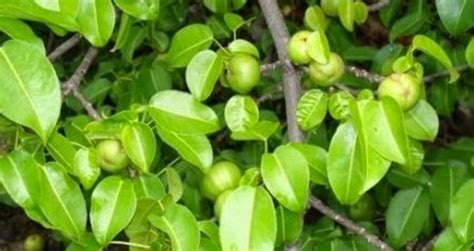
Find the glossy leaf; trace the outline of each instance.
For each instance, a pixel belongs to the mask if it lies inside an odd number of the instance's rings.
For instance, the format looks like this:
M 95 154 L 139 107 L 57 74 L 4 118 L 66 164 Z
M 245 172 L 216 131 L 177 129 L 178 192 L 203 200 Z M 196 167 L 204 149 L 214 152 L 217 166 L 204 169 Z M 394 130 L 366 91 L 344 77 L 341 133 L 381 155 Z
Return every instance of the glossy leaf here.
M 326 151 L 322 148 L 314 145 L 297 143 L 291 143 L 290 145 L 300 152 L 305 158 L 308 164 L 310 173 L 310 178 L 311 182 L 318 184 L 325 185 L 329 185 L 327 174 L 327 157 L 328 155 Z
M 160 216 L 153 214 L 148 217 L 151 224 L 167 234 L 171 241 L 173 251 L 197 251 L 199 247 L 200 237 L 198 224 L 195 217 L 189 209 L 179 204 L 171 204 L 166 209 L 163 215 Z
M 138 199 L 143 198 L 150 198 L 155 200 L 159 200 L 163 198 L 166 194 L 165 188 L 161 180 L 157 176 L 153 175 L 142 174 L 133 180 L 134 190 Z
M 474 36 L 470 41 L 466 49 L 465 55 L 467 63 L 468 63 L 471 68 L 474 68 Z
M 458 35 L 464 32 L 469 29 L 473 25 L 474 19 L 473 12 L 474 14 L 474 3 L 469 0 L 436 0 L 436 5 L 437 11 L 440 17 L 442 22 L 447 30 L 453 35 Z
M 160 138 L 166 143 L 175 149 L 180 155 L 184 159 L 194 165 L 198 167 L 205 173 L 208 171 L 212 164 L 213 158 L 213 151 L 210 143 L 207 137 L 202 135 L 192 135 L 178 134 L 158 126 L 157 128 Z
M 174 36 L 171 41 L 170 48 L 167 55 L 166 59 L 169 65 L 174 68 L 178 68 L 187 66 L 188 64 L 195 55 L 201 51 L 209 48 L 212 43 L 213 38 L 213 34 L 211 30 L 208 26 L 200 24 L 193 24 L 185 27 L 176 32 Z
M 128 237 L 135 242 L 139 239 L 139 244 L 146 245 L 150 245 L 152 241 L 158 240 L 158 236 L 156 236 L 156 229 L 149 223 L 148 218 L 151 214 L 161 214 L 164 212 L 164 208 L 161 202 L 155 199 L 142 197 L 137 200 L 137 206 L 133 217 L 128 225 L 125 229 L 125 232 Z
M 219 130 L 219 123 L 218 118 L 214 111 L 209 107 L 201 103 L 188 93 L 174 90 L 167 90 L 158 93 L 151 98 L 149 112 L 155 121 L 159 126 L 171 131 L 178 133 L 191 134 L 202 134 L 211 133 Z M 176 102 L 178 99 L 180 102 Z
M 297 121 L 301 129 L 305 130 L 309 130 L 321 124 L 325 117 L 327 112 L 328 96 L 326 93 L 318 89 L 313 89 L 306 92 L 300 99 L 297 106 L 297 111 L 296 113 Z
M 111 0 L 98 0 L 94 1 L 81 1 L 80 10 L 77 19 L 79 26 L 80 33 L 84 35 L 87 40 L 97 47 L 102 47 L 106 45 L 110 38 L 112 34 L 114 28 L 115 22 L 115 13 L 114 6 Z
M 432 141 L 435 139 L 438 132 L 439 126 L 439 120 L 435 110 L 431 106 L 429 103 L 424 100 L 419 100 L 416 105 L 405 114 L 405 123 L 407 134 L 414 139 Z
M 0 31 L 4 33 L 13 39 L 22 41 L 30 43 L 37 46 L 41 50 L 45 53 L 44 45 L 41 39 L 37 37 L 31 28 L 25 23 L 17 19 L 2 17 L 0 17 Z
M 181 178 L 176 170 L 170 167 L 166 167 L 165 170 L 165 179 L 168 192 L 169 196 L 170 194 L 175 203 L 176 202 L 180 200 L 183 195 L 183 189 L 184 191 L 183 184 Z
M 453 228 L 459 238 L 465 243 L 474 240 L 474 198 L 472 195 L 472 191 L 474 191 L 474 179 L 471 179 L 463 184 L 452 198 L 450 210 L 450 220 Z
M 396 247 L 400 247 L 416 237 L 421 231 L 426 220 L 427 220 L 429 211 L 429 199 L 427 194 L 420 186 L 405 190 L 400 190 L 392 199 L 386 213 L 386 220 L 387 218 L 386 229 L 390 242 Z
M 75 155 L 73 164 L 72 171 L 79 179 L 84 188 L 87 190 L 91 189 L 99 177 L 101 171 L 99 163 L 99 159 L 95 148 L 82 148 L 77 151 Z
M 240 39 L 236 39 L 229 44 L 227 49 L 232 53 L 246 53 L 254 56 L 257 58 L 261 57 L 260 56 L 260 54 L 258 50 L 255 45 L 250 42 L 246 40 Z
M 125 151 L 132 161 L 143 173 L 148 173 L 151 165 L 155 157 L 156 153 L 157 145 L 156 141 L 155 136 L 152 130 L 147 124 L 140 122 L 134 122 L 129 125 L 125 126 L 122 132 L 122 143 Z
M 245 24 L 245 20 L 240 15 L 232 13 L 225 13 L 223 17 L 225 22 L 229 28 L 231 30 L 235 32 L 236 31 Z M 223 0 L 222 2 L 224 2 Z
M 50 138 L 46 146 L 49 152 L 54 159 L 65 167 L 66 167 L 69 172 L 73 172 L 73 166 L 76 154 L 76 150 L 72 142 L 62 135 L 58 133 L 53 133 Z
M 189 63 L 186 69 L 186 81 L 188 88 L 193 96 L 199 101 L 203 101 L 207 99 L 211 94 L 217 81 L 222 73 L 224 64 L 222 56 L 210 50 L 206 50 L 200 52 L 193 57 Z
M 233 132 L 241 132 L 245 131 L 253 126 L 258 122 L 259 118 L 259 112 L 258 107 L 254 100 L 250 96 L 235 95 L 227 101 L 225 108 L 225 117 L 226 123 L 229 129 Z
M 434 245 L 433 250 L 434 251 L 467 251 L 471 250 L 471 245 L 473 244 L 468 243 L 464 243 L 463 241 L 459 239 L 454 230 L 450 227 L 445 229 L 444 229 L 440 236 L 437 239 Z
M 261 171 L 263 180 L 270 193 L 285 207 L 294 212 L 301 212 L 305 210 L 308 201 L 309 183 L 309 169 L 307 161 L 299 151 L 288 145 L 278 147 L 273 154 L 265 154 L 262 156 Z
M 449 72 L 450 76 L 450 81 L 451 83 L 457 80 L 460 76 L 456 69 L 454 68 L 450 59 L 446 53 L 443 48 L 430 38 L 426 36 L 422 35 L 417 35 L 413 38 L 412 45 L 413 48 L 419 50 L 428 55 L 434 58 L 440 62 Z M 473 11 L 474 9 L 474 3 L 473 5 Z
M 460 166 L 444 166 L 437 168 L 433 175 L 433 179 L 430 188 L 430 195 L 431 201 L 435 214 L 439 220 L 445 227 L 448 223 L 450 212 L 450 208 L 453 197 L 459 188 L 468 180 L 470 176 L 467 168 Z
M 354 1 L 352 0 L 338 0 L 338 4 L 337 5 L 339 18 L 341 22 L 345 29 L 352 32 L 354 28 L 355 11 L 354 10 Z
M 324 13 L 322 9 L 317 5 L 313 5 L 315 6 L 308 7 L 305 12 L 304 18 L 304 22 L 305 26 L 306 26 L 314 31 L 324 32 L 327 28 L 328 22 Z
M 281 206 L 276 208 L 277 216 L 277 223 L 278 227 L 277 238 L 276 244 L 279 246 L 286 244 L 290 244 L 296 242 L 300 236 L 303 229 L 303 218 L 301 214 L 292 212 Z
M 91 199 L 90 222 L 94 235 L 99 243 L 105 246 L 120 232 L 129 224 L 136 210 L 137 201 L 132 182 L 117 176 L 109 176 L 103 180 L 97 185 L 92 194 Z
M 356 1 L 355 3 L 354 1 L 354 19 L 357 24 L 361 24 L 365 22 L 367 20 L 368 16 L 368 6 L 363 2 Z
M 118 0 L 114 0 L 115 4 L 122 10 L 126 13 L 139 19 L 146 20 L 155 19 L 158 17 L 160 9 L 160 0 L 142 0 L 138 1 Z
M 258 122 L 253 126 L 244 131 L 234 132 L 232 132 L 231 137 L 232 139 L 237 140 L 258 140 L 265 141 L 278 129 L 280 124 L 278 122 L 265 120 L 262 120 Z
M 323 31 L 315 31 L 311 33 L 307 39 L 307 54 L 315 61 L 321 64 L 327 64 L 329 61 L 331 52 L 329 47 L 329 43 L 325 34 Z
M 51 64 L 42 51 L 35 45 L 28 43 L 15 40 L 11 40 L 4 43 L 3 47 L 0 48 L 0 80 L 3 84 L 0 85 L 0 113 L 15 122 L 30 128 L 45 142 L 53 131 L 59 116 L 61 104 L 59 81 Z
M 210 10 L 213 12 L 223 14 L 229 12 L 231 9 L 231 1 L 229 0 L 203 0 L 203 4 Z
M 40 187 L 41 195 L 38 202 L 41 210 L 54 228 L 59 230 L 68 237 L 78 241 L 82 240 L 86 230 L 87 214 L 85 199 L 79 186 L 73 179 L 68 176 L 63 167 L 56 163 L 50 163 L 40 167 Z
M 263 251 L 268 250 L 273 250 L 277 236 L 277 225 L 275 209 L 270 195 L 262 187 L 241 186 L 232 192 L 225 201 L 220 218 L 220 226 L 219 231 L 222 250 L 259 250 Z

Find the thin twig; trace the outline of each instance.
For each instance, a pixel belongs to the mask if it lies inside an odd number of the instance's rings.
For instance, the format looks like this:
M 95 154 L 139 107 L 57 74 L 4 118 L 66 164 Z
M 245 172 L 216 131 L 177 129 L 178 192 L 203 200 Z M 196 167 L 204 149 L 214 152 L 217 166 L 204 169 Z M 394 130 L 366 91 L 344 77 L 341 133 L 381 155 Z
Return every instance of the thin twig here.
M 258 0 L 259 4 L 266 22 L 274 41 L 277 51 L 278 57 L 283 69 L 283 81 L 286 110 L 286 118 L 288 125 L 288 133 L 290 141 L 297 142 L 302 142 L 304 139 L 304 135 L 298 126 L 296 119 L 296 106 L 301 93 L 300 86 L 300 75 L 291 63 L 288 56 L 287 47 L 289 39 L 289 33 L 285 24 L 283 16 L 279 8 L 277 1 L 273 0 Z
M 374 73 L 372 73 L 364 69 L 359 68 L 355 66 L 351 66 L 349 65 L 345 67 L 346 72 L 352 73 L 353 74 L 357 77 L 359 78 L 363 78 L 367 80 L 372 83 L 378 83 L 382 81 L 384 77 Z
M 72 90 L 72 95 L 78 100 L 89 115 L 90 116 L 95 120 L 100 120 L 101 118 L 100 114 L 98 112 L 93 106 L 81 92 L 78 86 L 74 86 Z
M 429 82 L 433 81 L 438 78 L 448 76 L 450 71 L 444 70 L 424 77 L 424 82 Z M 467 70 L 470 69 L 469 65 L 460 65 L 454 68 L 459 72 L 462 72 Z
M 439 237 L 439 235 L 436 235 L 426 243 L 420 250 L 421 251 L 429 251 L 433 250 L 433 248 L 436 242 Z
M 78 67 L 74 73 L 63 85 L 63 94 L 66 96 L 70 93 L 75 86 L 79 86 L 80 83 L 83 79 L 90 66 L 97 55 L 98 54 L 98 50 L 94 47 L 90 47 L 79 66 Z
M 264 64 L 260 66 L 260 70 L 262 75 L 268 75 L 269 73 L 282 65 L 279 60 L 275 62 L 267 64 Z
M 368 6 L 368 10 L 371 12 L 373 12 L 377 11 L 390 4 L 390 0 L 380 0 L 379 2 L 372 4 Z
M 57 47 L 48 55 L 48 59 L 52 61 L 54 61 L 56 60 L 65 53 L 75 46 L 80 42 L 81 38 L 79 34 L 76 34 Z
M 268 93 L 265 93 L 267 94 L 261 96 L 256 100 L 257 104 L 260 104 L 269 100 L 277 99 L 282 97 L 283 89 L 282 85 L 278 85 L 275 89 Z
M 320 200 L 316 197 L 312 196 L 309 201 L 310 205 L 314 208 L 318 210 L 322 213 L 348 229 L 353 232 L 361 236 L 369 242 L 369 243 L 383 251 L 394 251 L 390 246 L 375 235 L 369 232 L 364 228 L 358 225 L 351 220 L 341 215 L 332 209 L 327 206 Z

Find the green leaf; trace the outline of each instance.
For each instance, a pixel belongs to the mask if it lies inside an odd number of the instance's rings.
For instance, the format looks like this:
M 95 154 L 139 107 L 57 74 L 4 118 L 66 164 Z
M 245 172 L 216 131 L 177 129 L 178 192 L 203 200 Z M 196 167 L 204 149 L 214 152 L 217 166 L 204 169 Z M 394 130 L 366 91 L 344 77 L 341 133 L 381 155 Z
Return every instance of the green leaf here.
M 436 112 L 428 102 L 424 100 L 419 100 L 415 106 L 407 112 L 405 114 L 405 121 L 406 131 L 409 136 L 415 139 L 420 140 L 434 141 L 438 132 L 439 126 L 439 120 Z
M 15 40 L 6 41 L 0 51 L 0 92 L 0 112 L 9 119 L 17 123 L 28 127 L 37 133 L 44 143 L 53 131 L 59 116 L 61 105 L 61 101 L 59 81 L 51 64 L 42 51 L 35 45 L 28 43 Z
M 126 126 L 125 126 L 122 132 L 122 143 L 125 151 L 132 161 L 142 172 L 147 173 L 149 172 L 151 164 L 152 164 L 156 154 L 157 145 L 156 141 L 155 136 L 152 130 L 147 124 L 140 122 L 134 122 Z
M 471 68 L 474 68 L 474 37 L 472 37 L 466 49 L 465 55 L 467 63 L 468 63 Z
M 13 39 L 22 41 L 30 43 L 38 47 L 45 55 L 45 50 L 44 45 L 41 39 L 37 37 L 31 28 L 25 23 L 20 20 L 11 18 L 0 17 L 0 31 L 8 36 Z
M 474 179 L 470 179 L 461 186 L 453 197 L 451 202 L 450 213 L 450 220 L 453 228 L 459 238 L 465 243 L 474 240 L 474 198 L 472 195 L 472 191 L 474 191 Z
M 129 224 L 135 212 L 137 203 L 136 195 L 134 191 L 133 184 L 130 180 L 115 176 L 109 176 L 100 182 L 96 187 L 92 193 L 91 198 L 90 221 L 92 230 L 97 241 L 104 246 L 108 245 L 114 238 L 118 234 Z
M 211 108 L 201 103 L 188 93 L 174 90 L 167 90 L 155 94 L 151 99 L 149 112 L 152 117 L 159 126 L 171 131 L 178 133 L 191 134 L 205 134 L 214 132 L 220 129 L 218 117 Z
M 170 194 L 175 203 L 176 202 L 177 202 L 182 198 L 184 189 L 183 187 L 183 183 L 180 176 L 176 170 L 171 167 L 166 167 L 164 170 L 165 175 L 165 179 L 168 192 L 169 196 Z
M 224 112 L 225 116 L 226 123 L 229 129 L 233 132 L 243 132 L 254 126 L 258 122 L 259 118 L 259 111 L 257 105 L 252 98 L 248 96 L 239 95 L 235 95 L 227 101 Z
M 474 2 L 467 0 L 436 0 L 436 5 L 437 11 L 445 28 L 453 35 L 457 35 L 461 34 L 466 31 L 473 26 L 474 20 L 474 16 L 471 14 L 474 13 Z
M 193 96 L 199 101 L 203 101 L 207 99 L 211 94 L 217 81 L 222 73 L 224 64 L 222 56 L 210 50 L 206 50 L 200 52 L 193 57 L 189 63 L 186 69 L 186 81 L 188 88 Z
M 300 152 L 305 158 L 308 164 L 310 173 L 310 180 L 314 183 L 324 185 L 330 185 L 327 177 L 327 157 L 328 155 L 326 151 L 322 148 L 314 145 L 297 143 L 291 143 L 290 145 Z
M 79 9 L 79 4 L 80 0 L 34 0 L 35 3 L 45 9 L 50 10 L 55 12 L 59 12 L 70 15 L 70 16 L 74 17 L 76 16 Z
M 279 146 L 273 154 L 265 154 L 262 156 L 261 171 L 262 177 L 265 185 L 273 196 L 284 206 L 290 210 L 296 212 L 301 212 L 305 210 L 308 201 L 309 193 L 309 169 L 307 161 L 302 154 L 291 146 L 288 145 L 284 146 Z
M 73 167 L 76 154 L 76 150 L 72 142 L 61 134 L 56 132 L 52 134 L 46 146 L 50 155 L 58 162 L 65 167 L 69 172 L 73 172 Z
M 149 174 L 142 174 L 133 180 L 134 190 L 138 199 L 143 198 L 150 198 L 155 200 L 159 200 L 163 198 L 166 194 L 165 188 L 161 180 L 157 176 Z
M 386 214 L 386 229 L 390 242 L 396 247 L 401 247 L 409 241 L 414 239 L 421 231 L 426 220 L 427 220 L 429 212 L 429 199 L 427 193 L 420 187 L 410 188 L 412 189 L 401 190 L 395 194 L 388 207 Z
M 158 239 L 158 237 L 156 234 L 156 229 L 149 223 L 148 219 L 149 215 L 158 213 L 160 214 L 164 212 L 164 208 L 161 202 L 155 199 L 142 197 L 137 200 L 137 206 L 134 214 L 132 219 L 126 228 L 125 233 L 129 238 L 135 242 L 140 239 L 139 244 L 146 245 L 150 245 L 154 241 Z
M 279 122 L 264 120 L 258 122 L 253 126 L 244 131 L 240 131 L 232 132 L 231 134 L 231 138 L 235 140 L 257 140 L 266 141 L 279 127 Z
M 261 187 L 242 186 L 231 192 L 226 200 L 223 207 L 220 219 L 220 227 L 219 231 L 221 244 L 223 250 L 258 250 L 262 251 L 269 250 L 274 250 L 274 247 L 277 235 L 277 225 L 275 209 L 270 195 Z
M 99 177 L 101 171 L 99 163 L 99 159 L 95 148 L 82 148 L 76 152 L 72 168 L 73 174 L 78 177 L 81 183 L 86 190 L 91 189 Z
M 115 15 L 114 4 L 113 6 L 112 0 L 98 0 L 94 1 L 81 1 L 80 10 L 77 19 L 79 26 L 80 33 L 84 35 L 86 39 L 96 47 L 102 47 L 106 45 L 112 34 L 114 28 L 116 16 Z
M 197 251 L 199 247 L 200 235 L 198 224 L 195 217 L 189 209 L 179 204 L 171 204 L 166 209 L 163 215 L 160 216 L 152 214 L 148 218 L 152 225 L 166 233 L 171 240 L 172 248 L 173 251 Z
M 300 128 L 306 131 L 311 129 L 317 126 L 322 123 L 325 117 L 327 112 L 328 100 L 328 95 L 324 92 L 318 89 L 313 89 L 308 91 L 302 96 L 298 102 L 297 107 L 296 115 L 298 124 Z
M 40 189 L 39 170 L 38 165 L 32 155 L 24 151 L 16 150 L 5 156 L 0 158 L 0 180 L 3 187 L 11 197 L 15 203 L 24 208 L 30 208 L 32 209 L 37 208 L 37 202 L 39 199 L 41 193 Z
M 450 82 L 452 83 L 456 81 L 460 76 L 456 69 L 454 68 L 450 59 L 446 53 L 443 48 L 430 38 L 426 36 L 422 35 L 416 35 L 412 41 L 412 45 L 413 49 L 417 49 L 439 61 L 449 72 L 450 76 Z
M 354 126 L 349 122 L 347 122 L 339 125 L 330 143 L 328 155 L 328 165 L 327 169 L 329 182 L 332 189 L 338 200 L 343 204 L 353 204 L 357 202 L 361 196 L 360 192 L 361 192 L 364 186 L 365 178 L 365 167 L 359 155 L 360 148 L 359 150 L 357 143 L 357 135 Z
M 142 0 L 138 1 L 120 0 L 114 0 L 115 4 L 122 10 L 126 13 L 132 16 L 142 20 L 148 20 L 155 19 L 158 17 L 160 9 L 160 0 Z
M 198 225 L 201 233 L 202 232 L 203 233 L 213 241 L 214 243 L 219 244 L 220 244 L 219 235 L 219 228 L 216 224 L 216 223 L 210 220 L 204 220 L 206 221 L 202 221 L 198 222 Z
M 393 25 L 390 30 L 389 39 L 392 43 L 396 39 L 402 36 L 407 36 L 415 34 L 420 31 L 421 28 L 426 24 L 428 17 L 427 12 L 414 12 L 416 13 L 409 14 L 397 20 Z
M 202 171 L 205 173 L 209 170 L 212 164 L 213 158 L 213 151 L 210 143 L 207 137 L 203 135 L 194 135 L 178 134 L 161 127 L 157 126 L 158 133 L 161 139 L 167 144 L 174 148 L 179 154 L 183 159 L 198 167 Z
M 444 166 L 436 169 L 434 173 L 430 188 L 430 195 L 431 201 L 435 214 L 440 222 L 447 227 L 450 213 L 450 208 L 453 197 L 459 188 L 468 180 L 470 176 L 467 168 L 463 166 Z
M 363 2 L 356 1 L 355 3 L 354 1 L 354 19 L 357 24 L 362 24 L 367 20 L 368 16 L 368 6 Z
M 231 9 L 231 4 L 230 0 L 203 0 L 204 5 L 210 10 L 215 13 L 218 13 L 223 14 L 229 12 Z
M 288 210 L 282 206 L 278 206 L 276 209 L 277 222 L 278 228 L 276 245 L 281 246 L 285 244 L 290 244 L 296 242 L 300 236 L 302 232 L 304 223 L 303 218 L 301 214 L 292 212 Z
M 314 31 L 324 32 L 326 29 L 328 25 L 328 20 L 327 22 L 326 17 L 322 9 L 317 5 L 313 5 L 315 6 L 308 7 L 305 12 L 304 19 L 304 25 Z
M 86 203 L 80 188 L 78 184 L 73 179 L 68 176 L 63 167 L 56 163 L 50 163 L 40 167 L 40 187 L 41 195 L 38 202 L 41 210 L 54 228 L 59 230 L 69 238 L 78 241 L 82 240 L 86 229 L 87 216 Z
M 407 163 L 409 155 L 408 140 L 405 130 L 405 126 L 403 120 L 403 114 L 401 109 L 397 103 L 391 97 L 385 97 L 379 102 L 371 99 L 364 108 L 362 121 L 368 124 L 364 128 L 369 145 L 383 157 L 389 160 L 403 164 Z
M 314 31 L 308 36 L 307 41 L 308 46 L 307 47 L 307 54 L 314 60 L 319 63 L 324 65 L 328 63 L 330 58 L 330 50 L 329 43 L 325 34 L 324 31 Z
M 231 30 L 234 32 L 238 30 L 241 27 L 246 24 L 245 20 L 240 15 L 232 13 L 225 13 L 223 17 L 225 22 L 229 28 Z M 225 1 L 220 0 L 223 2 Z
M 354 1 L 352 0 L 338 0 L 337 9 L 338 7 L 338 15 L 341 22 L 345 29 L 351 32 L 353 31 L 354 27 L 355 12 L 354 7 Z
M 467 251 L 471 250 L 472 243 L 465 243 L 461 240 L 458 237 L 453 229 L 454 228 L 448 227 L 450 228 L 445 228 L 434 244 L 433 251 Z
M 236 39 L 229 44 L 227 48 L 232 54 L 241 53 L 246 53 L 255 56 L 256 58 L 260 58 L 260 54 L 258 50 L 255 45 L 250 42 L 246 40 L 240 39 Z
M 213 39 L 213 34 L 211 30 L 208 26 L 200 24 L 193 24 L 185 27 L 176 32 L 174 36 L 171 41 L 170 48 L 166 57 L 166 59 L 170 67 L 177 68 L 185 67 L 198 52 L 208 49 L 212 43 Z

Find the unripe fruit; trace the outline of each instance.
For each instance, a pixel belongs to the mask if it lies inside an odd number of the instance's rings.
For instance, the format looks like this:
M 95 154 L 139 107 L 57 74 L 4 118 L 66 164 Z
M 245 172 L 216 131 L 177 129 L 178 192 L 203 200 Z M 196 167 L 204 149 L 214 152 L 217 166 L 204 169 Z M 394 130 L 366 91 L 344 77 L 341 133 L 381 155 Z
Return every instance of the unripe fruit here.
M 309 75 L 312 80 L 318 85 L 324 87 L 328 87 L 334 85 L 340 78 L 343 74 L 345 70 L 344 62 L 340 56 L 334 53 L 330 54 L 329 62 L 326 64 L 321 64 L 315 61 L 312 62 L 309 66 Z
M 338 9 L 339 1 L 337 0 L 321 0 L 321 6 L 326 15 L 334 17 L 338 16 Z
M 369 221 L 373 219 L 375 215 L 376 211 L 376 206 L 374 198 L 369 194 L 365 194 L 360 198 L 358 202 L 350 207 L 349 212 L 350 217 L 354 220 L 359 221 Z
M 256 58 L 249 54 L 243 53 L 237 53 L 232 55 L 229 61 L 226 76 L 227 83 L 231 89 L 241 94 L 245 94 L 252 90 L 259 82 L 261 77 L 260 70 L 260 65 Z
M 206 173 L 201 182 L 201 190 L 204 196 L 212 200 L 216 200 L 219 195 L 228 190 L 232 190 L 238 186 L 241 175 L 240 169 L 234 163 L 227 161 L 223 161 L 217 163 L 212 166 L 210 170 Z
M 45 244 L 43 239 L 41 235 L 37 234 L 32 234 L 27 236 L 23 243 L 23 249 L 26 251 L 40 251 L 44 249 Z
M 108 172 L 116 172 L 127 167 L 130 163 L 130 159 L 126 154 L 120 141 L 116 140 L 103 140 L 96 146 L 97 152 L 99 159 L 99 163 L 102 169 Z
M 389 96 L 393 98 L 400 106 L 404 110 L 408 110 L 414 106 L 420 98 L 421 90 L 421 83 L 413 76 L 409 74 L 403 73 L 395 73 L 384 79 L 378 88 L 378 93 L 379 97 Z
M 299 31 L 292 36 L 289 42 L 288 51 L 289 56 L 292 62 L 297 65 L 306 64 L 310 63 L 311 59 L 310 55 L 307 52 L 307 40 L 311 33 L 312 32 L 306 31 Z
M 224 203 L 225 203 L 225 201 L 232 191 L 233 190 L 227 190 L 218 196 L 216 201 L 214 205 L 214 211 L 215 215 L 218 220 L 220 219 L 220 217 Z

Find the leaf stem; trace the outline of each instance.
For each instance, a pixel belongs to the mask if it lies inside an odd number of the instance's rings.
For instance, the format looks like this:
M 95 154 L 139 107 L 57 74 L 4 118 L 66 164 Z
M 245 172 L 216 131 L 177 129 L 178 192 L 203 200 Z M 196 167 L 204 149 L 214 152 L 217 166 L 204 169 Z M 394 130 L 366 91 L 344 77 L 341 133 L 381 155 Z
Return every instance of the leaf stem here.
M 147 249 L 151 249 L 151 247 L 150 246 L 136 243 L 120 241 L 111 241 L 110 244 L 113 245 L 120 245 L 132 247 Z

